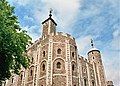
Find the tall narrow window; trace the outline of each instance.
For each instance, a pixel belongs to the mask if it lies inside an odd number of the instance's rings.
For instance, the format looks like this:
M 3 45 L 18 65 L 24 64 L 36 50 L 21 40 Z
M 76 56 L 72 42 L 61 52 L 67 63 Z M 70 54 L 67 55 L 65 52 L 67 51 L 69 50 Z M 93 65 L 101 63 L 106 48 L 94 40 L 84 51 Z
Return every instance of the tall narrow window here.
M 94 86 L 94 81 L 92 81 L 92 86 Z
M 74 71 L 74 63 L 72 66 L 72 71 Z
M 72 57 L 74 57 L 74 52 L 72 52 Z
M 45 64 L 42 65 L 42 70 L 45 71 Z
M 32 77 L 33 72 L 31 68 L 30 74 Z
M 33 64 L 33 60 L 34 60 L 32 56 L 32 62 Z
M 61 50 L 60 48 L 57 50 L 57 54 L 61 54 Z
M 45 51 L 43 51 L 43 57 L 45 57 Z
M 59 61 L 57 64 L 57 68 L 60 69 L 61 67 L 61 63 Z
M 86 81 L 86 79 L 84 79 L 84 86 L 87 86 Z
M 12 78 L 12 84 L 14 79 L 15 78 Z
M 21 81 L 23 77 L 23 76 L 21 73 Z

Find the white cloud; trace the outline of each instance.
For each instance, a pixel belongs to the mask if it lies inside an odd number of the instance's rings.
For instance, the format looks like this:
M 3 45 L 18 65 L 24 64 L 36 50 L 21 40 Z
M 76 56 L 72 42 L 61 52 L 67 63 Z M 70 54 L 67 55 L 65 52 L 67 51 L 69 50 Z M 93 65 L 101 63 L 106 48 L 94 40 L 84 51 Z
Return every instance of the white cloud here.
M 87 36 L 82 36 L 76 39 L 77 45 L 80 55 L 84 55 L 82 56 L 87 57 L 86 54 L 87 56 L 87 52 L 90 48 L 90 41 L 92 37 L 93 36 L 89 35 Z
M 28 35 L 30 35 L 32 37 L 32 42 L 36 41 L 36 40 L 38 40 L 40 36 L 40 29 L 38 33 L 35 32 L 37 28 L 38 29 L 38 26 L 31 26 L 30 28 L 29 26 L 22 27 L 23 28 L 23 30 L 26 30 L 28 32 Z M 39 33 L 39 34 L 38 34 Z
M 15 0 L 13 1 L 20 5 L 23 5 L 24 6 L 28 4 L 30 0 Z
M 116 24 L 116 26 L 115 24 L 113 28 L 115 31 L 113 33 L 113 38 L 110 44 L 112 50 L 119 50 L 120 52 L 120 25 Z
M 24 19 L 28 21 L 33 21 L 34 19 L 33 18 L 26 15 L 25 14 Z
M 36 8 L 38 8 L 36 11 L 35 9 L 34 15 L 36 16 L 34 16 L 38 21 L 42 20 L 46 18 L 48 14 L 48 10 L 51 8 L 53 9 L 53 13 L 55 13 L 55 15 L 53 15 L 54 19 L 57 19 L 58 27 L 61 29 L 59 30 L 65 31 L 69 31 L 67 32 L 73 31 L 70 29 L 72 29 L 71 27 L 73 23 L 77 20 L 77 13 L 78 15 L 80 5 L 79 0 L 43 0 L 42 3 L 44 3 L 44 7 L 43 8 L 39 7 Z M 41 10 L 38 10 L 39 8 Z M 36 6 L 38 6 L 37 4 Z

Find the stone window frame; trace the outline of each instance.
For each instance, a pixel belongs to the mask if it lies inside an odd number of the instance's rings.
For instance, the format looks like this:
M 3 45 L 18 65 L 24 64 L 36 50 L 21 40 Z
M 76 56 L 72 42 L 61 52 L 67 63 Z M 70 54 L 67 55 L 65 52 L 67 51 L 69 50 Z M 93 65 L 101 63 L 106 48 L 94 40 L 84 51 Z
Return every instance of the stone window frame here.
M 73 72 L 75 72 L 77 67 L 77 65 L 75 61 L 72 61 L 71 64 L 71 68 Z
M 31 66 L 29 69 L 29 77 L 33 76 L 34 72 L 34 66 Z
M 47 65 L 47 61 L 46 60 L 42 60 L 40 63 L 40 72 L 45 72 L 46 70 Z M 43 68 L 43 63 L 44 65 L 45 68 Z M 44 70 L 43 71 L 43 69 L 44 69 Z

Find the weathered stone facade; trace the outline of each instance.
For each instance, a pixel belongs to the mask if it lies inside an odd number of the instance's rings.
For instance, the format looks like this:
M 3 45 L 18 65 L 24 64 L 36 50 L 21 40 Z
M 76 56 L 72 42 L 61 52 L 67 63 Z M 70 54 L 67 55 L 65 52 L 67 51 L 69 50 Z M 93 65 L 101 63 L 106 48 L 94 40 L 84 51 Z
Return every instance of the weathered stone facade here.
M 105 79 L 104 67 L 102 63 L 102 60 L 101 55 L 99 50 L 95 48 L 92 48 L 88 53 L 88 59 L 84 59 L 83 57 L 78 55 L 78 50 L 76 45 L 75 38 L 68 34 L 67 34 L 60 32 L 56 32 L 56 25 L 57 25 L 53 19 L 52 20 L 51 15 L 50 13 L 50 17 L 42 23 L 43 25 L 42 29 L 42 34 L 41 38 L 34 43 L 28 47 L 28 54 L 31 58 L 31 66 L 26 71 L 25 69 L 21 70 L 20 75 L 13 75 L 13 77 L 8 81 L 7 86 L 107 86 L 106 80 Z M 109 86 L 114 86 L 112 85 L 108 85 Z

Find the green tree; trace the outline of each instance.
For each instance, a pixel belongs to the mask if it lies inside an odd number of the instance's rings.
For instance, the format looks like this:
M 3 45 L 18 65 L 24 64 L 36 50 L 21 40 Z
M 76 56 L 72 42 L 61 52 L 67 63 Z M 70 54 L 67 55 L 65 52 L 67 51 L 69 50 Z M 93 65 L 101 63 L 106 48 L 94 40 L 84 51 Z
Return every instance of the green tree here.
M 29 35 L 27 35 L 27 32 L 20 27 L 19 24 L 17 16 L 15 15 L 14 8 L 13 6 L 9 6 L 11 5 L 5 0 L 0 0 L 0 81 L 3 80 L 9 79 L 13 73 L 18 74 L 19 74 L 19 69 L 20 71 L 21 67 L 27 68 L 29 67 L 29 63 L 30 61 L 28 56 L 27 55 L 26 50 L 26 46 L 27 46 L 31 43 L 31 39 Z

